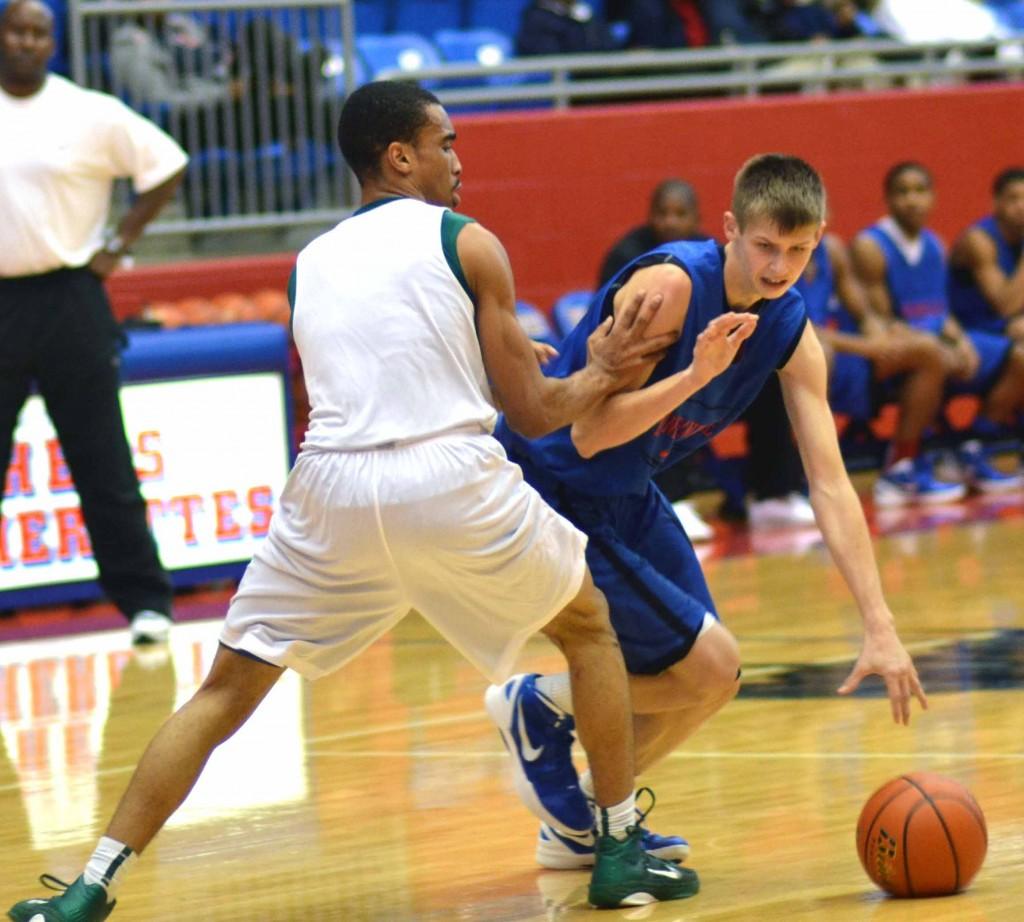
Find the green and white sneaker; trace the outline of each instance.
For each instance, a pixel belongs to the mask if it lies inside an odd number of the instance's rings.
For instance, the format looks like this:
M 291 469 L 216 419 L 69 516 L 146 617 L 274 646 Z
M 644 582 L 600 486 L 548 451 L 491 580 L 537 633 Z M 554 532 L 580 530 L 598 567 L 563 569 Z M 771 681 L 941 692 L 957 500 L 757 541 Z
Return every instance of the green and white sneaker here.
M 61 894 L 49 899 L 29 899 L 15 904 L 8 912 L 8 918 L 16 922 L 103 922 L 113 911 L 117 901 L 108 902 L 106 889 L 99 884 L 86 884 L 81 876 L 69 885 L 51 875 L 45 874 L 40 877 L 42 885 Z
M 646 851 L 644 821 L 654 805 L 654 794 L 649 788 L 641 788 L 636 794 L 647 793 L 651 798 L 651 807 L 645 812 L 638 811 L 637 824 L 628 828 L 626 838 L 619 840 L 608 834 L 604 818 L 600 818 L 594 851 L 594 866 L 588 892 L 589 903 L 597 908 L 611 908 L 639 906 L 655 902 L 683 899 L 693 896 L 699 891 L 699 878 L 695 871 L 656 857 Z

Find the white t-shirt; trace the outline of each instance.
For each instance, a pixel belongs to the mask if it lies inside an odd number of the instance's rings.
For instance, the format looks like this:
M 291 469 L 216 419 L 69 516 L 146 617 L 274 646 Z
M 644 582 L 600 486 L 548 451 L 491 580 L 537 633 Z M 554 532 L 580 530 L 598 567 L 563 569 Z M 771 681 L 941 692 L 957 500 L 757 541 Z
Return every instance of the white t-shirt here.
M 371 205 L 313 241 L 298 256 L 295 274 L 293 329 L 311 404 L 310 423 L 302 448 L 332 451 L 379 448 L 457 431 L 491 432 L 497 420 L 475 327 L 475 307 L 461 280 L 455 244 L 459 226 L 457 217 L 446 209 L 411 199 L 395 199 Z
M 136 192 L 148 192 L 178 172 L 187 163 L 187 155 L 170 136 L 112 96 L 80 87 L 62 77 L 49 73 L 41 90 L 29 97 L 16 97 L 0 90 L 0 276 L 20 276 L 85 265 L 101 244 L 109 211 L 112 183 L 115 178 L 130 177 Z

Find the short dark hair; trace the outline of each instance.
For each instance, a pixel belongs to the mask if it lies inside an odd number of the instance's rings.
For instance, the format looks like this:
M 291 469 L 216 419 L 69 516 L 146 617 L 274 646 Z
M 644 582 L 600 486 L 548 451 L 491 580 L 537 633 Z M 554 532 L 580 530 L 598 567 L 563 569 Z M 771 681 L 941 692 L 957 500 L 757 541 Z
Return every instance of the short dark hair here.
M 884 193 L 887 197 L 891 195 L 897 182 L 905 172 L 918 172 L 924 176 L 929 187 L 933 186 L 933 178 L 929 169 L 920 162 L 908 160 L 899 162 L 891 167 L 886 173 L 883 182 Z
M 818 225 L 824 220 L 826 208 L 824 187 L 819 175 L 808 163 L 794 156 L 774 153 L 756 155 L 745 163 L 735 178 L 731 208 L 741 230 L 756 218 L 766 218 L 778 227 L 781 232 L 788 233 L 811 224 Z
M 689 182 L 678 178 L 669 178 L 659 182 L 652 192 L 649 206 L 652 210 L 660 205 L 669 196 L 676 195 L 685 200 L 687 207 L 691 209 L 697 209 L 698 201 L 695 189 Z
M 375 81 L 359 87 L 346 100 L 339 119 L 337 136 L 342 155 L 359 180 L 377 173 L 381 156 L 391 142 L 411 142 L 422 127 L 428 123 L 427 107 L 439 103 L 438 98 L 415 82 Z
M 1011 167 L 1004 170 L 997 175 L 993 183 L 992 191 L 994 197 L 1000 196 L 1010 184 L 1024 180 L 1024 167 Z

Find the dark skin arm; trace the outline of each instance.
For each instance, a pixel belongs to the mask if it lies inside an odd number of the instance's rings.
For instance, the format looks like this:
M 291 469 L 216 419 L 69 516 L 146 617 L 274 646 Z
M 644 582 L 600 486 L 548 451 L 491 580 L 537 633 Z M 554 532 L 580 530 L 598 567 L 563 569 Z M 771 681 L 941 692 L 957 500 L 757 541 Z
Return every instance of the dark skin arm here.
M 464 227 L 456 240 L 459 259 L 477 304 L 477 327 L 484 363 L 496 398 L 512 428 L 526 437 L 537 438 L 569 424 L 605 396 L 625 386 L 635 369 L 662 354 L 675 338 L 674 334 L 646 337 L 647 328 L 660 307 L 661 297 L 641 293 L 616 320 L 608 319 L 588 338 L 588 363 L 583 369 L 563 379 L 543 376 L 534 350 L 515 316 L 515 298 L 513 278 L 507 254 L 496 236 L 476 223 Z
M 125 249 L 129 248 L 142 234 L 146 226 L 165 206 L 173 196 L 185 173 L 184 167 L 159 185 L 137 196 L 131 207 L 122 217 L 118 224 L 117 233 L 122 240 Z M 124 254 L 113 254 L 101 249 L 94 254 L 88 265 L 89 269 L 103 279 L 115 270 Z

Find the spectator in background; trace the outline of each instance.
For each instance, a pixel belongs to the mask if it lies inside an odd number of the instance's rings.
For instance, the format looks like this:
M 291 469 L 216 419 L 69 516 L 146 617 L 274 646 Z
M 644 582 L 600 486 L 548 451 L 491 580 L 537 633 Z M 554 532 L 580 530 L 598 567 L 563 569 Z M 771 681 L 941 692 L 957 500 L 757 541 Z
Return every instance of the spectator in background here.
M 613 0 L 605 5 L 605 17 L 612 22 L 620 21 L 627 23 L 629 32 L 628 47 L 667 50 L 688 47 L 702 47 L 709 43 L 709 34 L 696 0 Z
M 133 106 L 167 106 L 174 110 L 196 109 L 231 102 L 234 88 L 228 78 L 228 60 L 221 49 L 213 47 L 205 28 L 191 16 L 171 13 L 150 15 L 127 20 L 117 27 L 110 36 L 110 62 L 113 90 L 119 94 L 123 93 Z
M 173 195 L 184 172 L 187 156 L 167 134 L 111 96 L 79 87 L 46 69 L 54 49 L 52 12 L 39 0 L 11 0 L 0 14 L 0 123 L 4 129 L 0 153 L 0 458 L 5 472 L 12 452 L 13 434 L 21 409 L 33 387 L 38 388 L 53 423 L 78 494 L 103 589 L 130 622 L 133 642 L 164 641 L 171 625 L 171 585 L 157 555 L 124 426 L 119 399 L 119 355 L 124 337 L 112 313 L 102 282 Z M 130 176 L 138 196 L 116 226 L 105 232 L 113 179 Z
M 1024 343 L 1024 167 L 1012 167 L 999 174 L 993 184 L 994 212 L 968 227 L 954 243 L 950 257 L 950 298 L 952 311 L 968 330 L 980 330 L 1008 336 L 1018 343 Z
M 950 311 L 947 290 L 947 267 L 944 249 L 936 235 L 925 226 L 935 200 L 931 173 L 920 163 L 909 161 L 896 164 L 886 174 L 883 186 L 889 214 L 856 236 L 851 252 L 857 274 L 865 286 L 871 307 L 890 324 L 890 336 L 905 335 L 907 328 L 928 334 L 942 345 L 953 392 L 977 394 L 983 399 L 981 409 L 974 422 L 974 438 L 961 445 L 958 457 L 967 483 L 978 491 L 992 493 L 1020 488 L 1024 483 L 1022 471 L 1005 472 L 992 463 L 990 452 L 983 440 L 997 437 L 1018 436 L 1018 415 L 1024 408 L 1024 346 L 1015 346 L 1007 337 L 977 330 L 964 330 Z
M 799 0 L 778 0 L 769 6 L 766 12 L 770 22 L 771 37 L 778 41 L 823 41 L 858 37 L 862 34 L 856 18 L 856 5 L 851 2 L 803 2 Z
M 618 44 L 607 22 L 601 17 L 595 15 L 589 6 L 569 0 L 535 0 L 524 9 L 515 42 L 516 54 L 520 56 L 570 54 L 589 52 L 604 52 L 617 49 Z
M 704 21 L 708 29 L 710 44 L 742 44 L 766 42 L 768 37 L 760 22 L 758 14 L 758 3 L 754 0 L 699 0 L 698 5 Z
M 889 447 L 882 472 L 873 489 L 876 505 L 903 505 L 910 502 L 939 503 L 960 500 L 966 492 L 962 484 L 937 480 L 930 461 L 920 450 L 924 431 L 933 424 L 941 408 L 948 371 L 941 344 L 932 336 L 901 326 L 888 326 L 871 310 L 864 291 L 853 272 L 848 253 L 838 237 L 826 233 L 797 284 L 826 355 L 829 373 L 829 402 L 834 410 L 860 420 L 870 419 L 877 409 L 873 399 L 880 385 L 899 400 L 900 414 L 894 439 Z
M 659 183 L 652 193 L 646 223 L 633 228 L 615 243 L 604 258 L 599 273 L 596 287 L 600 288 L 623 266 L 662 243 L 678 240 L 706 240 L 709 236 L 701 231 L 699 205 L 696 193 L 692 185 L 682 179 L 670 178 Z
M 813 509 L 801 490 L 803 483 L 802 465 L 792 439 L 778 436 L 791 431 L 778 384 L 773 376 L 742 416 L 748 428 L 748 461 L 745 488 L 750 496 L 745 508 L 725 510 L 737 517 L 746 517 L 754 526 L 814 525 Z M 692 184 L 673 177 L 660 182 L 652 193 L 646 223 L 630 230 L 607 253 L 600 270 L 596 288 L 601 287 L 623 267 L 645 253 L 665 243 L 683 240 L 707 240 L 711 237 L 701 229 L 699 201 Z M 692 540 L 706 540 L 713 536 L 711 528 L 699 515 L 692 503 L 686 499 L 695 489 L 694 478 L 687 465 L 677 465 L 657 477 L 656 482 L 670 500 Z

